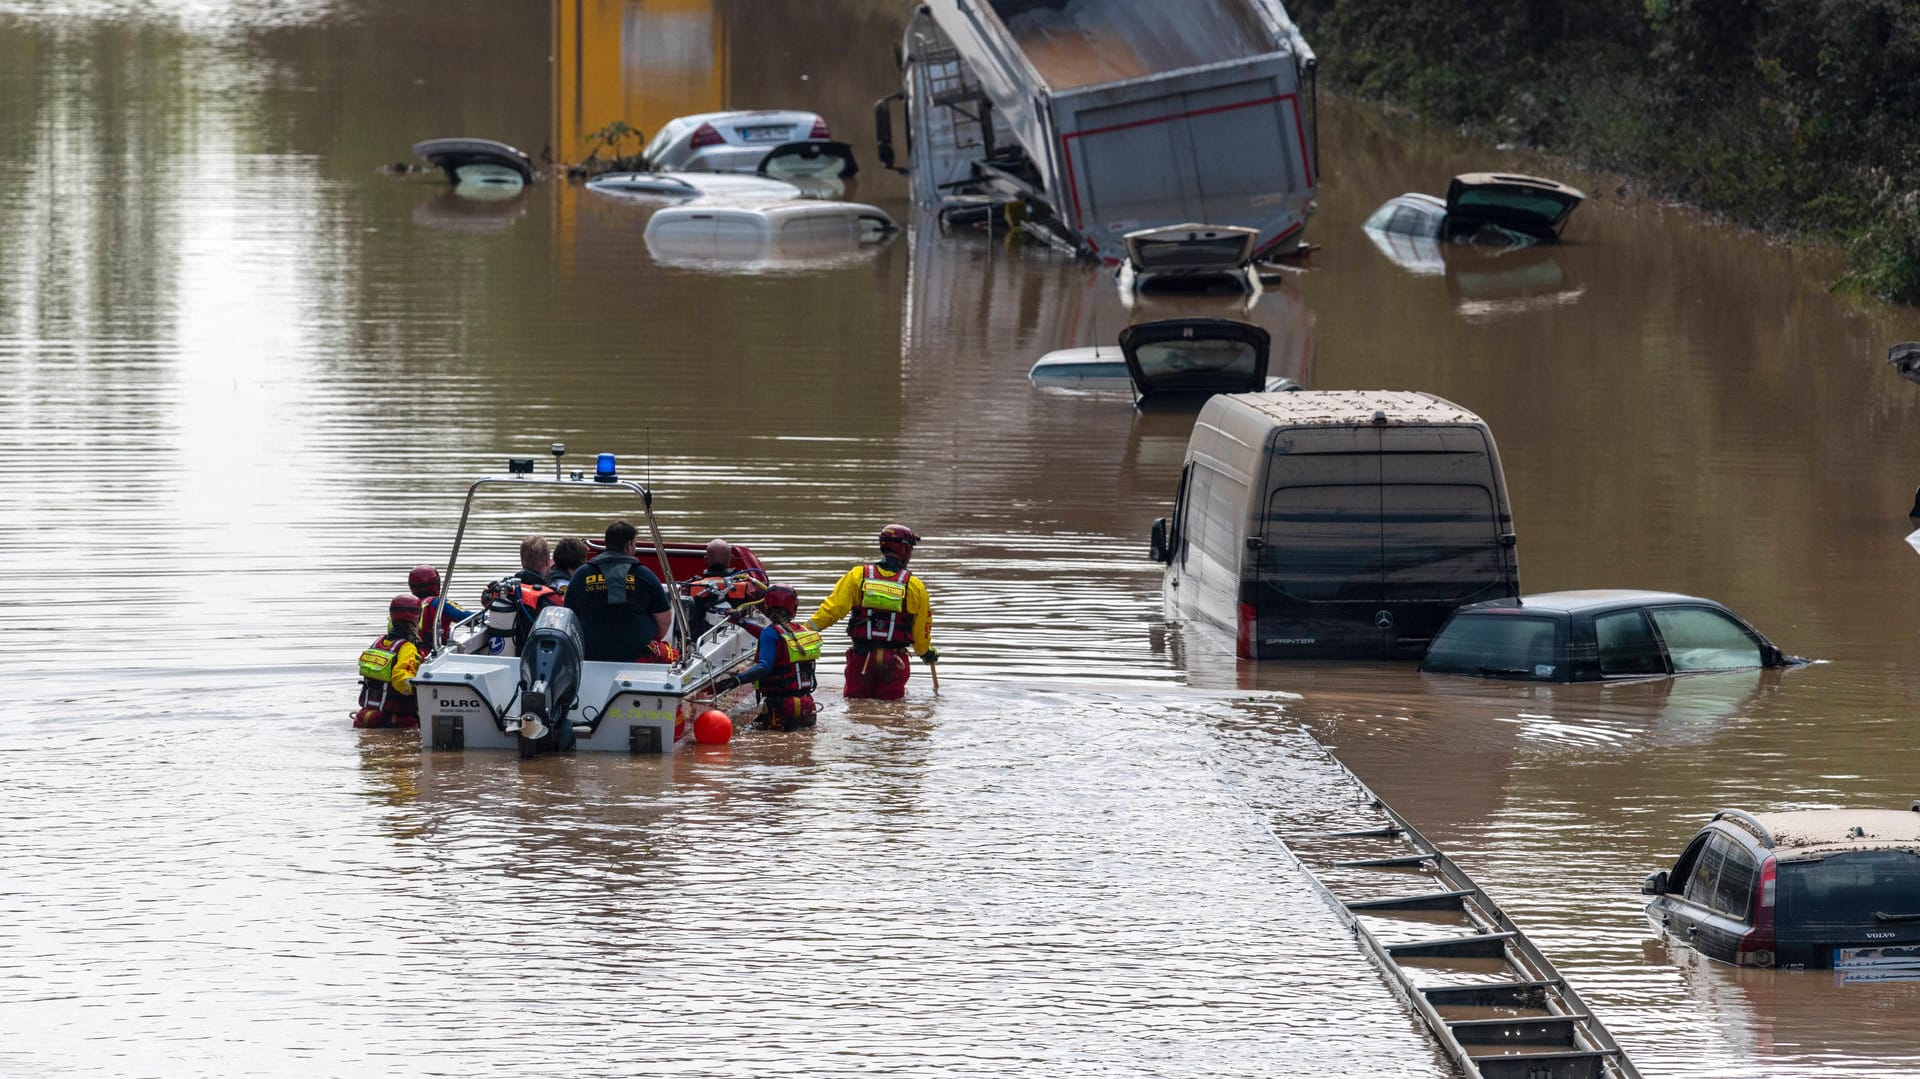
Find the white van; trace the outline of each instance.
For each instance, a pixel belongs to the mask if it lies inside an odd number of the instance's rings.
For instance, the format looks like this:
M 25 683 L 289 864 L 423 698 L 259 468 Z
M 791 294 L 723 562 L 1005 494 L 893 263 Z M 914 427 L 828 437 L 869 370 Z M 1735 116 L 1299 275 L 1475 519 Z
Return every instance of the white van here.
M 1520 594 L 1515 539 L 1504 478 L 1491 432 L 1478 416 L 1432 394 L 1400 391 L 1301 391 L 1213 396 L 1202 409 L 1190 436 L 1172 518 L 1154 522 L 1150 557 L 1165 564 L 1164 602 L 1169 620 L 1209 622 L 1233 634 L 1242 658 L 1420 659 L 1442 622 L 1461 604 Z

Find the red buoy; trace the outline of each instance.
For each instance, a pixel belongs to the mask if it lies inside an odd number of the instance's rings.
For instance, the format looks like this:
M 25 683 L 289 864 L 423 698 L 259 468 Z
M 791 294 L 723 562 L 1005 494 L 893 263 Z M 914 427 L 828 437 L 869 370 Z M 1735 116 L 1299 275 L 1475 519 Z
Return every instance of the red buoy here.
M 715 709 L 710 709 L 699 714 L 694 721 L 694 733 L 695 741 L 700 744 L 727 744 L 733 735 L 733 726 L 730 718 L 725 712 Z

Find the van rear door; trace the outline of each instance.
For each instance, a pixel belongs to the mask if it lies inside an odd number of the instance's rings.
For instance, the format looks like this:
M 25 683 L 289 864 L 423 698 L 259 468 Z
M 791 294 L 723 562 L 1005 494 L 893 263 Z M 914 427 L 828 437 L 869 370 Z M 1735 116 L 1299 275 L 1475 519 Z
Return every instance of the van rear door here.
M 1258 611 L 1256 657 L 1418 659 L 1447 616 L 1460 604 L 1519 593 L 1513 555 L 1501 538 L 1510 527 L 1492 475 L 1492 459 L 1483 436 L 1474 427 L 1368 426 L 1283 430 L 1277 434 L 1269 460 L 1268 492 L 1253 600 Z
M 1381 427 L 1382 579 L 1383 645 L 1391 659 L 1419 659 L 1450 613 L 1460 605 L 1519 594 L 1517 560 L 1509 539 L 1511 523 L 1493 473 L 1494 459 L 1482 430 L 1472 427 Z

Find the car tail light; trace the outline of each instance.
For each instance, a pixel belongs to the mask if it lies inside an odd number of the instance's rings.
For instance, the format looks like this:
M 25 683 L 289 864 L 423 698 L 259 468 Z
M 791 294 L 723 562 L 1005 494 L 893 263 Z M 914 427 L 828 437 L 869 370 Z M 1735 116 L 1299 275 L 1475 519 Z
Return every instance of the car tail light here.
M 1755 887 L 1753 927 L 1742 936 L 1738 946 L 1737 963 L 1765 967 L 1773 966 L 1776 960 L 1776 911 L 1777 887 L 1775 858 L 1769 856 L 1762 864 L 1760 877 Z
M 722 135 L 709 123 L 702 123 L 693 133 L 690 140 L 690 149 L 698 149 L 708 146 L 721 144 L 725 141 Z
M 1256 608 L 1251 604 L 1243 602 L 1238 605 L 1236 654 L 1239 658 L 1250 659 L 1256 658 L 1254 653 L 1257 625 Z
M 818 140 L 829 140 L 831 137 L 827 123 L 823 118 L 816 118 L 808 138 Z

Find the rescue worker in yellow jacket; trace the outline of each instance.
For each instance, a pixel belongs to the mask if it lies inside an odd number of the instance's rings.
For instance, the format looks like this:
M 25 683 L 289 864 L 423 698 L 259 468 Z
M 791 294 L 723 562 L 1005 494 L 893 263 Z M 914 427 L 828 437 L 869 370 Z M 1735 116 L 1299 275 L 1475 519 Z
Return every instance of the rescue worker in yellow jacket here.
M 846 655 L 844 695 L 849 698 L 900 699 L 911 674 L 909 649 L 930 665 L 938 663 L 938 651 L 931 645 L 931 601 L 923 581 L 906 568 L 919 537 L 904 524 L 890 524 L 879 532 L 880 561 L 853 567 L 845 574 L 807 622 L 822 631 L 849 614 L 848 633 L 852 643 Z
M 409 593 L 392 598 L 388 631 L 360 656 L 359 671 L 362 681 L 359 709 L 354 714 L 354 727 L 391 727 L 418 728 L 418 707 L 412 684 L 421 661 L 418 627 L 421 616 L 421 599 Z

